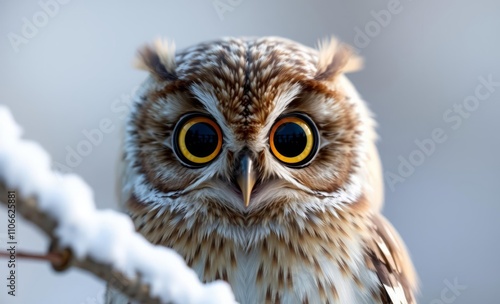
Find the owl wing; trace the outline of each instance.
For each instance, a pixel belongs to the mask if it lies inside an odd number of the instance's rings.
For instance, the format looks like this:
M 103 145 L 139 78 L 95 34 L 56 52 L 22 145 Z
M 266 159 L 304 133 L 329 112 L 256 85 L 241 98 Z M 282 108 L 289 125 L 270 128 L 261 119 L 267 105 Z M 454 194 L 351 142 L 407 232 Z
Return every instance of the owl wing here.
M 370 269 L 376 273 L 380 282 L 380 288 L 379 293 L 383 303 L 394 304 L 415 304 L 414 292 L 417 290 L 417 281 L 414 269 L 404 244 L 395 230 L 389 222 L 381 215 L 374 215 L 372 219 L 373 224 L 372 239 L 367 248 L 367 263 Z

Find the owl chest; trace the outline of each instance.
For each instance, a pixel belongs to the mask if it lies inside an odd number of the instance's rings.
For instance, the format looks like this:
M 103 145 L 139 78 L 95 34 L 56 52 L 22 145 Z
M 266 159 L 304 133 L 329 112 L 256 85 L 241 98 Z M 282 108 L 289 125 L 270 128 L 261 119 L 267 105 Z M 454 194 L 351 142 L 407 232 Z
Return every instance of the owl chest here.
M 193 250 L 189 250 L 185 247 L 176 249 L 182 253 L 188 263 L 197 273 L 202 280 L 207 282 L 220 279 L 227 281 L 231 286 L 238 302 L 243 304 L 264 303 L 373 303 L 369 298 L 376 285 L 376 277 L 361 261 L 361 247 L 351 243 L 343 245 L 350 246 L 351 253 L 345 249 L 336 248 L 336 244 L 323 244 L 305 241 L 299 242 L 280 240 L 276 237 L 270 237 L 246 249 L 237 246 L 232 242 L 222 238 L 199 243 Z M 329 247 L 329 252 L 323 249 Z

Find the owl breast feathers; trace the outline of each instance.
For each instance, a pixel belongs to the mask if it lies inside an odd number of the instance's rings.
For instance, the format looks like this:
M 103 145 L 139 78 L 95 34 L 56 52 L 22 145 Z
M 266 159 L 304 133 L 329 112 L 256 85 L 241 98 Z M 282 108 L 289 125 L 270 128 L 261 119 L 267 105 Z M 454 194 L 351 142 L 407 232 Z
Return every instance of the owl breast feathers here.
M 344 74 L 359 69 L 361 62 L 348 47 L 332 39 L 320 44 L 319 51 L 282 38 L 267 37 L 263 38 L 229 38 L 199 44 L 175 53 L 173 45 L 163 41 L 140 49 L 137 66 L 149 72 L 149 76 L 137 92 L 126 128 L 123 159 L 122 198 L 124 208 L 131 216 L 138 231 L 151 242 L 175 249 L 205 282 L 221 279 L 229 282 L 239 303 L 415 303 L 416 275 L 404 245 L 397 233 L 380 213 L 383 199 L 383 188 L 373 120 L 367 107 Z M 110 290 L 107 295 L 108 303 L 123 303 L 119 294 Z

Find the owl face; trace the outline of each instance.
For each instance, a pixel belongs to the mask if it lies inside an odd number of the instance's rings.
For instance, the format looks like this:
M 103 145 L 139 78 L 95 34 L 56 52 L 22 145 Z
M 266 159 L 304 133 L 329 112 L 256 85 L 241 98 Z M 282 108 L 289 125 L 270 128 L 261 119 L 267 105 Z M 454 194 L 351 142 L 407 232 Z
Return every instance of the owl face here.
M 179 210 L 221 208 L 236 216 L 264 213 L 269 210 L 285 212 L 324 208 L 337 208 L 358 198 L 367 175 L 366 162 L 368 157 L 366 146 L 374 140 L 373 125 L 366 107 L 343 74 L 352 69 L 357 62 L 348 49 L 333 40 L 324 44 L 318 51 L 288 40 L 273 37 L 257 39 L 225 39 L 197 45 L 175 54 L 172 46 L 159 42 L 155 45 L 141 50 L 138 63 L 140 67 L 149 71 L 150 76 L 138 91 L 127 127 L 125 146 L 124 192 L 132 193 L 138 201 L 153 202 L 159 206 Z

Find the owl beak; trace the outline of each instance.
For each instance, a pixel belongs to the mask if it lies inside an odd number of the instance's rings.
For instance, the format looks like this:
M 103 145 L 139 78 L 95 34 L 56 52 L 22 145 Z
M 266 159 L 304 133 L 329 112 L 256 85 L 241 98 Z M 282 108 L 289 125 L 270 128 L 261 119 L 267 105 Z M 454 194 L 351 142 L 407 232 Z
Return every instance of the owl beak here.
M 244 203 L 245 207 L 249 206 L 252 191 L 256 181 L 256 175 L 255 170 L 254 163 L 250 156 L 246 153 L 241 157 L 237 171 L 236 180 L 239 187 L 242 193 Z

